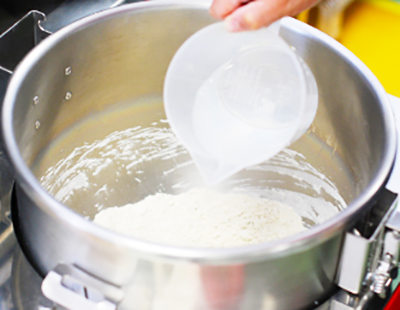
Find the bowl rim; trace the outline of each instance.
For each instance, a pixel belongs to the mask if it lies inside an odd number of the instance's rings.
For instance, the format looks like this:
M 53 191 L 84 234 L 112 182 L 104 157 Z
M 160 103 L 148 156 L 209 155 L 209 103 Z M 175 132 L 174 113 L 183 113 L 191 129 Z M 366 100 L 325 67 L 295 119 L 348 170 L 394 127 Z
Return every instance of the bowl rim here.
M 189 9 L 208 10 L 208 3 L 192 3 L 185 1 L 148 2 L 134 3 L 111 9 L 86 17 L 67 26 L 45 39 L 28 54 L 17 67 L 8 85 L 2 108 L 2 134 L 6 153 L 15 173 L 17 181 L 31 200 L 41 209 L 49 215 L 62 221 L 66 221 L 70 227 L 90 236 L 115 245 L 129 249 L 138 255 L 155 258 L 187 260 L 199 263 L 221 263 L 244 262 L 272 259 L 290 254 L 293 254 L 318 245 L 336 236 L 344 231 L 347 225 L 363 210 L 367 207 L 384 186 L 389 177 L 394 163 L 396 152 L 396 131 L 394 118 L 388 97 L 384 89 L 378 80 L 368 68 L 352 53 L 334 39 L 306 24 L 292 18 L 283 18 L 282 23 L 283 28 L 295 29 L 326 43 L 336 52 L 353 64 L 364 77 L 374 91 L 380 106 L 384 123 L 383 131 L 386 136 L 386 142 L 382 151 L 382 163 L 375 175 L 363 192 L 342 211 L 324 223 L 319 224 L 308 230 L 276 241 L 238 247 L 213 249 L 170 246 L 141 240 L 121 235 L 101 227 L 92 223 L 79 214 L 55 199 L 45 190 L 23 159 L 18 147 L 13 128 L 14 103 L 20 87 L 36 62 L 49 50 L 70 35 L 85 28 L 101 22 L 106 19 L 117 17 L 128 13 L 132 14 L 155 10 L 182 9 Z

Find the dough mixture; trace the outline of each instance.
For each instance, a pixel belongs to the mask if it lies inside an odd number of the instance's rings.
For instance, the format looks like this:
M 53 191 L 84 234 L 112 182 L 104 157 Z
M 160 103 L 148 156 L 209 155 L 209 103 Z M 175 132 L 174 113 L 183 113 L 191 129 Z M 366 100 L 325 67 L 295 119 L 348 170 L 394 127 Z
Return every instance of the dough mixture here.
M 224 194 L 208 189 L 193 189 L 178 195 L 172 195 L 159 193 L 147 197 L 138 203 L 126 205 L 122 207 L 114 207 L 103 210 L 95 216 L 94 223 L 119 233 L 141 239 L 170 245 L 196 247 L 233 247 L 264 242 L 282 238 L 304 230 L 301 217 L 290 207 L 277 201 L 261 198 L 256 198 L 242 194 Z

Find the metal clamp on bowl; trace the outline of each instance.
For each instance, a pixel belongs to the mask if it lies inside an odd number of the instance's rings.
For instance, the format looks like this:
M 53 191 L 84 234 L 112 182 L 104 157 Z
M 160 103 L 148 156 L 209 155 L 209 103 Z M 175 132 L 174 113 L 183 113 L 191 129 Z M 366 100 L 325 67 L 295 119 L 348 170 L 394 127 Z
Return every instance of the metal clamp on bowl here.
M 375 230 L 371 237 L 368 238 L 362 237 L 358 230 L 347 233 L 344 242 L 338 276 L 338 285 L 348 293 L 341 292 L 335 296 L 331 303 L 331 310 L 337 310 L 364 309 L 365 304 L 376 294 L 382 298 L 386 298 L 386 294 L 393 280 L 396 276 L 399 261 L 400 241 L 400 211 L 396 209 L 398 205 L 398 198 L 396 198 L 382 221 Z
M 400 226 L 392 230 L 387 228 L 385 223 L 392 223 L 392 214 L 397 215 L 399 211 L 392 211 L 398 204 L 397 198 L 383 220 L 369 238 L 364 237 L 356 228 L 353 232 L 347 232 L 344 243 L 339 270 L 338 285 L 345 290 L 353 294 L 357 295 L 364 291 L 367 287 L 372 291 L 382 295 L 384 298 L 384 287 L 390 277 L 390 271 L 397 265 L 398 259 Z M 383 275 L 386 279 L 383 284 Z
M 42 289 L 43 293 L 46 297 L 60 305 L 73 309 L 102 310 L 116 310 L 118 302 L 122 300 L 124 294 L 122 290 L 115 286 L 107 283 L 88 274 L 75 266 L 60 264 L 53 270 L 48 273 L 42 284 Z
M 374 292 L 383 297 L 385 297 L 385 288 L 389 286 L 391 282 L 392 278 L 392 272 L 396 270 L 398 266 L 399 262 L 400 246 L 400 210 L 395 210 L 390 217 L 386 225 L 387 230 L 385 236 L 383 247 L 383 253 L 380 261 L 374 275 L 372 288 Z M 398 204 L 398 200 L 396 200 L 396 205 Z
M 376 206 L 371 212 L 365 221 L 359 225 L 362 229 L 355 229 L 351 232 L 346 233 L 339 267 L 337 283 L 343 289 L 349 293 L 341 292 L 332 300 L 332 310 L 338 310 L 363 309 L 364 305 L 375 294 L 384 299 L 391 284 L 393 279 L 396 278 L 398 272 L 400 251 L 400 211 L 398 207 L 399 199 L 397 195 L 390 192 L 386 191 Z M 398 193 L 400 184 L 399 179 L 398 163 L 396 162 L 390 179 L 386 187 L 392 191 Z M 390 96 L 395 115 L 398 119 L 400 115 L 400 102 L 398 98 Z M 386 211 L 387 206 L 390 206 Z

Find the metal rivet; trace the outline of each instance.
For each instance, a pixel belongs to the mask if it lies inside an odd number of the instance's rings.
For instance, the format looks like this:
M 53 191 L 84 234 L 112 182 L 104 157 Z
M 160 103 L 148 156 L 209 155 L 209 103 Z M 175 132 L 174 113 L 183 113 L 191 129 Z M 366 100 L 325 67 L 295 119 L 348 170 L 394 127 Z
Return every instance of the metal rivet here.
M 40 128 L 41 124 L 39 120 L 38 119 L 35 123 L 35 128 L 38 129 Z
M 72 72 L 72 68 L 71 67 L 67 67 L 65 70 L 65 75 L 67 75 L 67 76 L 71 74 Z
M 36 105 L 39 103 L 39 96 L 35 96 L 33 99 L 33 104 Z
M 72 97 L 72 93 L 71 92 L 67 92 L 65 96 L 65 100 L 70 100 Z

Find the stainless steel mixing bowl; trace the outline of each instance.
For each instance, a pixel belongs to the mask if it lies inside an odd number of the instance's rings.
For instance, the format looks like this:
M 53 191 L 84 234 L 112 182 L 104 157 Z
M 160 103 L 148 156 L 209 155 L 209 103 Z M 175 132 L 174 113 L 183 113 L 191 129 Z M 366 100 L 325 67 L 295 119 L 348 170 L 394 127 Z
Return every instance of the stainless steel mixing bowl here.
M 280 34 L 309 65 L 317 81 L 320 95 L 317 116 L 310 131 L 291 148 L 306 154 L 306 159 L 333 182 L 348 206 L 334 217 L 300 234 L 275 242 L 225 249 L 195 249 L 174 247 L 137 240 L 112 233 L 93 224 L 82 215 L 93 216 L 93 209 L 74 205 L 66 206 L 55 199 L 42 188 L 32 168 L 48 145 L 84 118 L 107 109 L 117 102 L 131 102 L 147 96 L 161 96 L 163 81 L 169 62 L 177 49 L 194 32 L 213 22 L 205 5 L 177 3 L 156 2 L 128 5 L 100 13 L 77 22 L 52 35 L 35 48 L 22 62 L 15 72 L 8 87 L 2 112 L 2 132 L 7 152 L 16 174 L 17 186 L 17 203 L 13 215 L 20 242 L 27 256 L 43 276 L 62 262 L 64 272 L 69 273 L 74 268 L 85 272 L 88 283 L 104 283 L 100 290 L 106 298 L 119 304 L 119 309 L 141 310 L 148 309 L 253 309 L 269 309 L 291 310 L 304 308 L 327 297 L 336 289 L 335 278 L 344 233 L 370 209 L 388 179 L 395 157 L 395 124 L 385 91 L 365 65 L 337 42 L 315 29 L 293 19 L 284 19 Z M 134 200 L 163 189 L 158 184 L 164 184 L 164 191 L 174 191 L 169 180 L 164 180 L 155 165 L 149 164 L 146 184 L 131 192 Z M 270 178 L 279 181 L 279 173 L 262 175 L 247 170 L 246 178 L 261 181 Z M 296 182 L 281 182 L 274 182 L 277 187 L 296 186 Z M 53 287 L 69 286 L 59 280 Z M 162 114 L 162 104 L 154 109 Z M 97 128 L 108 127 L 106 120 Z M 141 116 L 134 121 L 140 122 Z

